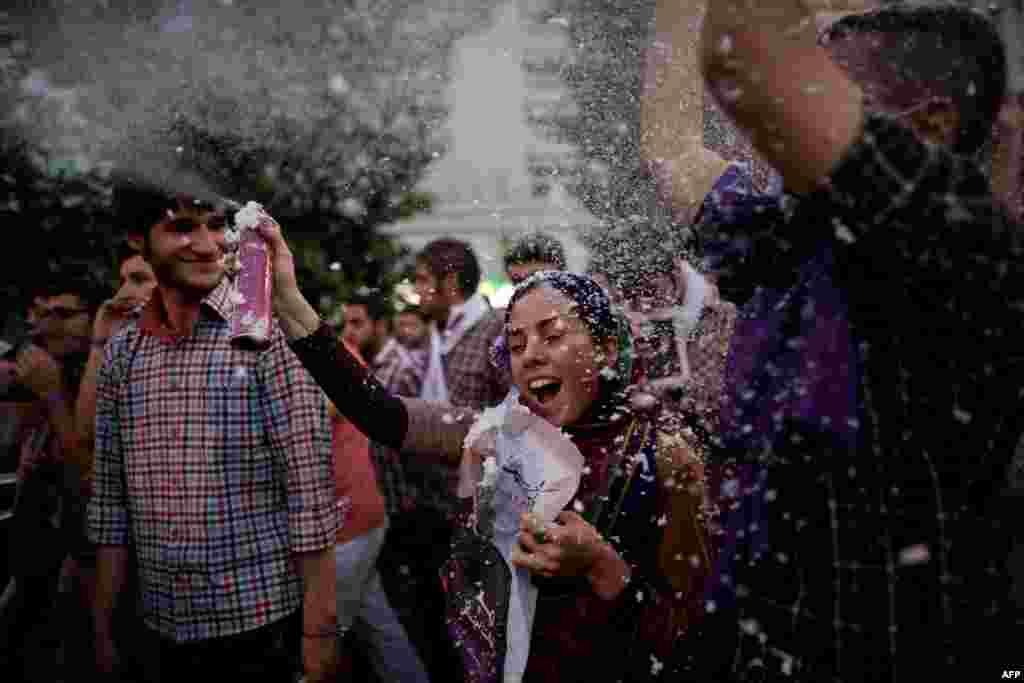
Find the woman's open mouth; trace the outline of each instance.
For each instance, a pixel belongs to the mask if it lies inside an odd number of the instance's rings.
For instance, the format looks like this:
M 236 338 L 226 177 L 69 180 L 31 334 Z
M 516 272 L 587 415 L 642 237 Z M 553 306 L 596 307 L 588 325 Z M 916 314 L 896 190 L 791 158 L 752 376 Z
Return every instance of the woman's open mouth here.
M 527 386 L 530 396 L 540 405 L 545 405 L 551 401 L 557 396 L 561 389 L 562 385 L 562 381 L 552 378 L 533 379 Z

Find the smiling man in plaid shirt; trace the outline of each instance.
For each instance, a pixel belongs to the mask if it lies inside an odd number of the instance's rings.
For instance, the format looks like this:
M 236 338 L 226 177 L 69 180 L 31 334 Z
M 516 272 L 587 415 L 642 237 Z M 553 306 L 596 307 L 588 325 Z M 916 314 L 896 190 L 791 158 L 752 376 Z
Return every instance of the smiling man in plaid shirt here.
M 112 671 L 117 660 L 110 627 L 114 603 L 130 563 L 137 564 L 143 618 L 149 634 L 144 637 L 146 680 L 177 681 L 210 674 L 218 681 L 253 675 L 286 682 L 294 674 L 301 637 L 303 661 L 309 680 L 322 680 L 333 669 L 336 650 L 333 546 L 337 525 L 329 425 L 323 396 L 293 355 L 276 325 L 269 348 L 254 350 L 235 345 L 228 340 L 233 291 L 223 269 L 225 216 L 190 199 L 168 197 L 156 189 L 138 183 L 121 185 L 116 196 L 122 216 L 135 216 L 137 225 L 150 226 L 144 234 L 144 254 L 156 273 L 158 286 L 140 319 L 128 324 L 107 343 L 97 385 L 95 492 L 89 510 L 90 535 L 98 545 L 97 656 L 101 670 Z

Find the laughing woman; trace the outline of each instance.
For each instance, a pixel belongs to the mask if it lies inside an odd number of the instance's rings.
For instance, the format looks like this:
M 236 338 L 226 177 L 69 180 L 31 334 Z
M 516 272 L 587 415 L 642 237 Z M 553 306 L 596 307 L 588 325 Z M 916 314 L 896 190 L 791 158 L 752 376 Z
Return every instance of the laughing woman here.
M 706 533 L 703 469 L 698 456 L 680 437 L 660 432 L 651 416 L 632 414 L 622 393 L 628 383 L 628 330 L 620 326 L 601 287 L 586 277 L 546 271 L 519 285 L 507 309 L 503 362 L 507 362 L 523 403 L 534 413 L 566 433 L 585 458 L 582 479 L 574 499 L 543 534 L 521 532 L 513 563 L 529 570 L 539 593 L 523 680 L 529 683 L 675 680 L 688 667 L 684 644 L 703 610 L 703 580 L 712 559 Z M 278 226 L 267 218 L 258 228 L 270 245 L 274 266 L 274 307 L 298 357 L 342 413 L 372 439 L 411 454 L 458 464 L 473 417 L 448 406 L 390 396 L 337 341 L 338 334 L 322 321 L 297 289 L 292 258 Z M 484 609 L 485 618 L 451 629 L 463 655 L 466 681 L 510 681 L 519 677 L 501 676 L 502 658 L 499 650 L 505 624 L 498 610 Z M 572 510 L 590 511 L 603 510 L 589 522 Z M 454 564 L 449 563 L 445 583 L 455 578 Z M 459 610 L 448 613 L 457 622 Z

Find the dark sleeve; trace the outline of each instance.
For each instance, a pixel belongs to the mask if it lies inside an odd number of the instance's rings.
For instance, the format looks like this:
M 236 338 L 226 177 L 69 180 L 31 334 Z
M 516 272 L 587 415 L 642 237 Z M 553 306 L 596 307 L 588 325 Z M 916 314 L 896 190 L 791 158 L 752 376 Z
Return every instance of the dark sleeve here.
M 727 212 L 719 211 L 705 214 L 698 231 L 698 249 L 707 270 L 715 275 L 717 286 L 723 299 L 742 307 L 753 295 L 756 287 L 774 284 L 780 273 L 792 273 L 804 254 L 793 246 L 784 232 L 786 215 L 799 200 L 793 197 L 753 194 L 736 197 Z
M 1019 226 L 1010 219 L 993 195 L 987 178 L 977 164 L 940 146 L 923 144 L 912 132 L 881 116 L 868 117 L 859 140 L 853 144 L 817 199 L 832 218 L 835 251 L 852 303 L 865 320 L 882 320 L 892 332 L 920 340 L 916 353 L 933 353 L 937 359 L 959 358 L 958 365 L 946 378 L 960 406 L 970 406 L 966 413 L 952 415 L 957 421 L 986 419 L 985 442 L 977 444 L 976 453 L 964 454 L 963 483 L 977 504 L 990 499 L 994 487 L 1004 481 L 1006 464 L 1022 432 L 1020 387 L 1024 385 L 1024 357 L 1019 342 L 1024 323 L 1024 249 Z M 927 324 L 934 333 L 923 339 L 919 332 Z M 892 296 L 888 288 L 907 293 L 902 297 Z M 918 382 L 937 381 L 935 374 Z M 968 463 L 982 465 L 968 470 Z
M 343 415 L 371 440 L 396 449 L 401 448 L 408 429 L 409 419 L 407 411 L 401 400 L 387 392 L 375 377 L 371 369 L 361 364 L 342 344 L 336 331 L 327 322 L 322 322 L 319 328 L 311 335 L 292 341 L 290 347 L 316 382 Z
M 910 131 L 883 117 L 873 116 L 866 121 L 863 132 L 830 177 L 827 187 L 815 197 L 830 220 L 836 251 L 847 267 L 866 278 L 878 277 L 880 268 L 892 268 L 910 286 L 945 281 L 957 284 L 947 290 L 952 298 L 945 310 L 958 325 L 964 310 L 974 310 L 998 326 L 1019 330 L 1024 322 L 1024 285 L 1020 265 L 1024 252 L 1018 229 L 993 196 L 988 179 L 977 164 L 942 147 L 924 144 Z

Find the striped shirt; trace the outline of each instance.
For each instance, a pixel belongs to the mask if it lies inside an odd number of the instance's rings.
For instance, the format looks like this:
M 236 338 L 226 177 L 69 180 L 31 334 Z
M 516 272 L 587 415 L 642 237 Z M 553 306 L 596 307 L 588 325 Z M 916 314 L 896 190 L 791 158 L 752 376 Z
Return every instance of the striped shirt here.
M 480 410 L 497 405 L 504 399 L 510 388 L 510 378 L 507 372 L 492 365 L 490 361 L 490 352 L 495 341 L 504 331 L 504 308 L 486 313 L 451 349 L 444 357 L 444 372 L 449 394 L 449 401 L 456 407 L 469 407 Z
M 281 330 L 276 328 L 269 348 L 257 351 L 236 346 L 229 341 L 230 285 L 225 280 L 204 299 L 192 334 L 173 338 L 159 325 L 161 300 L 158 291 L 138 322 L 132 322 L 110 339 L 98 377 L 95 492 L 89 507 L 89 534 L 98 545 L 134 545 L 144 616 L 147 625 L 176 642 L 213 638 L 252 630 L 281 619 L 301 607 L 301 582 L 290 555 L 333 546 L 337 525 L 330 431 L 324 396 L 288 348 Z
M 375 376 L 390 393 L 400 396 L 419 397 L 427 364 L 427 351 L 407 349 L 393 338 L 388 340 L 373 360 L 372 365 Z

